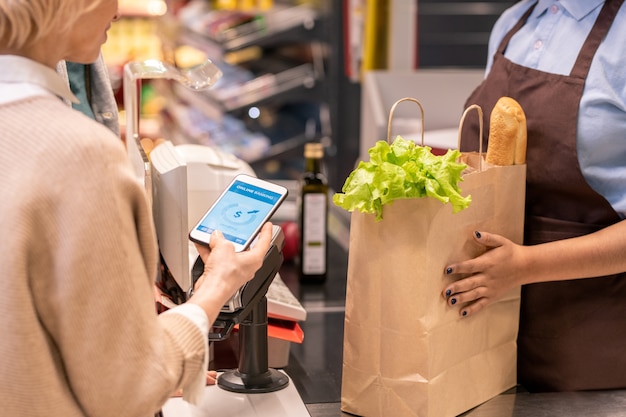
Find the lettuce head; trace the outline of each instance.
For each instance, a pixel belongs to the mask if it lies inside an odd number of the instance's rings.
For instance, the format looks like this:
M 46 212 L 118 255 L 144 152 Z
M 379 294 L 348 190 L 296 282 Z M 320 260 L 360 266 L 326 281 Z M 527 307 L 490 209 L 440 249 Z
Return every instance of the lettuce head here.
M 439 156 L 432 154 L 430 147 L 417 145 L 412 141 L 397 136 L 392 144 L 381 140 L 368 150 L 370 162 L 361 161 L 348 177 L 342 189 L 342 193 L 338 193 L 333 196 L 333 203 L 349 211 L 357 210 L 366 213 L 375 214 L 378 221 L 382 219 L 383 206 L 397 199 L 410 198 L 433 197 L 444 203 L 450 203 L 455 213 L 468 207 L 472 196 L 462 197 L 458 184 L 462 179 L 461 175 L 467 164 L 457 162 L 461 153 L 457 150 L 450 150 L 444 155 Z

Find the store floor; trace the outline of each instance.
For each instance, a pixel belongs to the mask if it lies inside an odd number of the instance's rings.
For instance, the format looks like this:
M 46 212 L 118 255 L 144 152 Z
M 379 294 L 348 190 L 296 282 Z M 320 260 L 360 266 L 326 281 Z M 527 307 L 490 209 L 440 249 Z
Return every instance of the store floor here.
M 349 214 L 333 207 L 329 221 L 330 248 L 329 255 L 329 275 L 326 283 L 321 285 L 301 285 L 298 281 L 295 265 L 288 262 L 283 264 L 279 274 L 285 283 L 299 299 L 307 311 L 307 319 L 300 324 L 305 334 L 303 344 L 291 344 L 289 363 L 284 369 L 295 386 L 311 417 L 349 417 L 353 415 L 340 411 L 343 340 L 349 233 Z M 520 387 L 516 387 L 474 409 L 464 413 L 461 417 L 584 417 L 626 417 L 626 390 L 567 393 L 530 394 Z

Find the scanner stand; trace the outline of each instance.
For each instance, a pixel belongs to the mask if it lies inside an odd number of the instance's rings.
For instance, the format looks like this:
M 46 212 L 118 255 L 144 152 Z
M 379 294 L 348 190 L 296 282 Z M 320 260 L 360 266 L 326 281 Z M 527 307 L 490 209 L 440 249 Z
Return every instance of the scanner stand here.
M 284 239 L 281 228 L 275 225 L 272 244 L 266 255 L 262 266 L 248 284 L 252 288 L 258 288 L 241 309 L 234 312 L 220 312 L 208 340 L 215 341 L 225 340 L 237 323 L 239 327 L 239 360 L 237 369 L 227 371 L 220 375 L 217 381 L 217 385 L 225 390 L 240 393 L 264 393 L 277 391 L 286 387 L 289 381 L 288 377 L 283 373 L 268 367 L 268 325 L 266 292 L 283 262 L 282 249 Z
M 266 255 L 262 266 L 251 281 L 246 284 L 241 308 L 233 312 L 222 311 L 218 317 L 219 323 L 215 324 L 209 338 L 212 341 L 226 340 L 235 325 L 239 324 L 239 359 L 238 368 L 221 373 L 218 377 L 217 386 L 207 386 L 201 403 L 194 406 L 184 402 L 181 398 L 171 398 L 163 407 L 163 417 L 189 417 L 201 415 L 235 415 L 243 417 L 260 417 L 270 415 L 277 417 L 311 417 L 294 385 L 289 383 L 289 377 L 283 372 L 268 367 L 267 322 L 267 291 L 283 261 L 282 250 L 284 237 L 279 226 L 274 226 L 274 235 L 271 246 Z
M 274 369 L 268 368 L 267 329 L 267 299 L 264 295 L 250 313 L 239 325 L 240 347 L 238 369 L 227 371 L 220 375 L 217 382 L 218 386 L 228 391 L 243 393 L 263 393 L 277 391 L 286 387 L 289 381 L 286 375 Z

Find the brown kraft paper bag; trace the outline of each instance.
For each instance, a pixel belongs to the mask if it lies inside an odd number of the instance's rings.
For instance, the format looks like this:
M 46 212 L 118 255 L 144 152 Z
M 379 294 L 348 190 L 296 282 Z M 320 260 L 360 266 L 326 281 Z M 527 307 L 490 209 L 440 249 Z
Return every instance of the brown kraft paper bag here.
M 471 239 L 472 231 L 479 230 L 501 234 L 517 243 L 522 243 L 524 210 L 526 165 L 503 166 L 479 167 L 483 155 L 467 153 L 461 157 L 474 171 L 464 175 L 460 186 L 463 195 L 472 195 L 472 202 L 468 208 L 457 213 L 434 198 L 417 198 L 397 200 L 383 208 L 383 220 L 377 222 L 374 215 L 353 211 L 351 219 L 345 320 L 341 404 L 342 411 L 362 416 L 405 416 L 436 417 L 457 416 L 516 385 L 516 364 L 520 293 L 518 288 L 473 316 L 460 317 L 458 308 L 449 307 L 440 293 L 450 279 L 444 272 L 446 264 L 476 257 L 481 250 Z

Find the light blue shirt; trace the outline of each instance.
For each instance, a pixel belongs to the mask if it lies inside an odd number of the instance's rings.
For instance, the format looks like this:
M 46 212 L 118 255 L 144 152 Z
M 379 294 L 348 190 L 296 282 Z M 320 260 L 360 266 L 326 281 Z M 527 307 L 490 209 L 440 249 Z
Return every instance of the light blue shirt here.
M 605 197 L 622 218 L 626 218 L 626 4 L 619 11 L 608 33 L 595 54 L 585 85 L 580 105 L 577 132 L 577 146 L 579 162 L 585 178 L 594 190 Z M 570 73 L 580 50 L 598 15 L 604 0 L 540 0 L 526 23 L 512 38 L 505 52 L 505 57 L 517 64 L 546 72 L 566 75 Z M 522 0 L 503 13 L 495 25 L 490 37 L 487 73 L 491 68 L 492 58 L 505 34 L 511 29 L 535 0 Z

